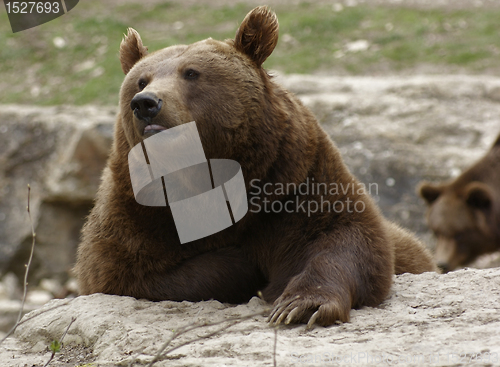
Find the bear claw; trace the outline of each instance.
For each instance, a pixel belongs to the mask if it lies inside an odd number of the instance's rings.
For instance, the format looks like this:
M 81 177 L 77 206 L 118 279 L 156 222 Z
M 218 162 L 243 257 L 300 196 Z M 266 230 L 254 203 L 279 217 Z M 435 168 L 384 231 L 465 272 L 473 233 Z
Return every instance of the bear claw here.
M 268 323 L 275 325 L 283 324 L 288 325 L 292 323 L 307 323 L 306 329 L 310 329 L 315 325 L 320 325 L 325 326 L 333 324 L 335 321 L 348 322 L 350 308 L 343 311 L 343 307 L 335 301 L 331 301 L 323 304 L 312 301 L 305 301 L 299 296 L 278 303 L 274 308 L 268 318 Z

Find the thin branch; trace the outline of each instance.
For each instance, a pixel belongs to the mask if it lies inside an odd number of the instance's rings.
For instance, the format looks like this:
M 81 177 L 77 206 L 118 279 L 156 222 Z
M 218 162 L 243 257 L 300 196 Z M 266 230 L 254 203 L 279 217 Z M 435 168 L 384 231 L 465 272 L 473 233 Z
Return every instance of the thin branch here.
M 39 310 L 35 310 L 39 313 L 37 313 L 29 317 L 22 318 L 24 319 L 18 323 L 18 326 L 24 324 L 24 323 L 33 319 L 45 313 L 61 307 L 66 306 L 76 298 L 70 298 L 72 299 L 68 299 L 65 303 L 59 304 L 49 308 L 45 309 L 41 311 Z
M 62 348 L 62 344 L 63 340 L 69 329 L 76 319 L 77 318 L 73 317 L 72 318 L 70 322 L 62 336 L 60 340 L 61 341 L 58 341 L 59 344 Z M 49 364 L 53 359 L 55 355 L 59 350 L 61 348 L 53 348 L 52 353 L 49 360 L 47 362 L 43 367 L 47 367 Z
M 23 294 L 22 301 L 17 320 L 13 327 L 10 330 L 4 337 L 4 338 L 0 340 L 0 344 L 2 344 L 16 329 L 19 325 L 22 317 L 26 298 L 27 292 L 28 279 L 28 275 L 32 260 L 34 252 L 35 244 L 36 234 L 34 230 L 34 226 L 30 210 L 30 193 L 31 189 L 28 183 L 28 191 L 27 210 L 31 226 L 32 236 L 32 243 L 30 255 L 29 259 L 27 264 L 25 265 L 26 269 L 24 277 Z
M 260 316 L 266 312 L 266 309 L 264 311 L 244 316 L 226 319 L 221 321 L 212 323 L 196 324 L 191 324 L 180 328 L 175 332 L 172 335 L 162 346 L 152 361 L 148 365 L 147 367 L 152 367 L 161 357 L 166 355 L 181 347 L 192 343 L 200 340 L 207 339 L 220 333 L 241 322 L 256 316 Z M 173 340 L 186 333 L 193 330 L 201 328 L 206 327 L 216 326 L 225 323 L 229 323 L 214 331 L 197 338 L 189 340 L 167 350 L 166 350 Z
M 156 355 L 161 358 L 161 354 L 162 354 L 166 355 L 181 347 L 192 343 L 200 340 L 207 339 L 220 333 L 239 323 L 241 321 L 234 321 L 226 325 L 225 325 L 218 329 L 210 333 L 209 333 L 197 338 L 189 340 L 169 349 L 163 353 L 160 353 L 160 355 Z

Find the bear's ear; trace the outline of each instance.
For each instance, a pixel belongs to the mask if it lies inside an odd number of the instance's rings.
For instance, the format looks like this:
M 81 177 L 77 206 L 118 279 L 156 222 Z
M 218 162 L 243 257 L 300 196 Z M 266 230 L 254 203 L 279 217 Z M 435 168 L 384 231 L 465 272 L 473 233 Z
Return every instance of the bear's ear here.
M 128 28 L 127 34 L 121 42 L 120 47 L 120 60 L 123 72 L 127 74 L 130 70 L 140 59 L 148 54 L 148 49 L 143 45 L 142 41 L 138 32 L 132 28 Z
M 240 26 L 236 34 L 234 45 L 238 50 L 246 54 L 256 63 L 257 67 L 260 67 L 274 49 L 278 40 L 278 20 L 274 12 L 265 6 L 259 6 L 247 14 Z
M 419 186 L 417 190 L 418 194 L 425 200 L 428 205 L 431 205 L 441 194 L 443 190 L 443 188 L 438 186 L 435 186 L 431 184 L 426 182 L 422 182 Z
M 465 190 L 465 194 L 466 202 L 469 206 L 473 208 L 482 210 L 486 210 L 490 209 L 492 205 L 493 197 L 490 188 L 486 184 L 479 182 L 472 182 L 467 185 Z

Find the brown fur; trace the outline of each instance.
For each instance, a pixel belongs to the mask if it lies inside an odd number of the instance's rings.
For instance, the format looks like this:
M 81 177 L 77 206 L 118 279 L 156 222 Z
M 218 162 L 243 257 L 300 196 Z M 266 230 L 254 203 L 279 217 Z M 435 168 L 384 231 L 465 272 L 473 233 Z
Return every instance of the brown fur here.
M 477 162 L 453 181 L 436 185 L 425 182 L 420 185 L 419 192 L 429 206 L 427 214 L 427 221 L 437 238 L 436 252 L 435 256 L 439 267 L 445 272 L 453 270 L 460 266 L 469 264 L 482 254 L 490 253 L 500 249 L 500 134 L 489 152 Z
M 413 234 L 393 223 L 386 220 L 385 222 L 389 243 L 393 243 L 396 247 L 395 256 L 395 274 L 410 273 L 421 273 L 424 271 L 437 271 L 437 267 L 433 264 L 430 264 L 431 255 L 428 249 L 421 243 L 417 240 Z
M 302 212 L 280 213 L 248 212 L 244 218 L 226 230 L 192 242 L 180 244 L 169 207 L 148 207 L 137 204 L 132 191 L 127 160 L 128 151 L 144 138 L 141 134 L 145 124 L 133 116 L 129 101 L 142 89 L 163 99 L 164 106 L 152 122 L 169 128 L 195 120 L 207 158 L 228 158 L 240 163 L 249 193 L 252 179 L 263 183 L 303 183 L 309 178 L 316 182 L 358 184 L 343 162 L 338 150 L 312 114 L 297 98 L 275 83 L 260 66 L 277 44 L 278 26 L 276 16 L 264 6 L 249 13 L 238 30 L 235 40 L 221 42 L 209 39 L 187 46 L 172 46 L 145 56 L 138 32 L 131 31 L 122 43 L 120 57 L 126 76 L 120 92 L 120 111 L 117 118 L 113 147 L 94 208 L 83 230 L 83 240 L 79 248 L 76 268 L 81 294 L 99 292 L 131 296 L 153 300 L 182 300 L 199 301 L 213 298 L 226 302 L 244 302 L 261 290 L 265 299 L 276 304 L 270 318 L 270 322 L 307 322 L 329 325 L 337 320 L 348 321 L 351 307 L 376 306 L 388 295 L 396 265 L 397 272 L 434 270 L 431 259 L 416 240 L 384 219 L 370 197 L 362 193 L 331 194 L 321 197 L 315 194 L 297 195 L 299 201 L 361 201 L 367 209 L 360 212 L 316 212 L 309 217 Z M 258 198 L 283 201 L 297 197 L 281 193 L 261 194 Z M 189 70 L 197 70 L 198 77 L 189 79 Z

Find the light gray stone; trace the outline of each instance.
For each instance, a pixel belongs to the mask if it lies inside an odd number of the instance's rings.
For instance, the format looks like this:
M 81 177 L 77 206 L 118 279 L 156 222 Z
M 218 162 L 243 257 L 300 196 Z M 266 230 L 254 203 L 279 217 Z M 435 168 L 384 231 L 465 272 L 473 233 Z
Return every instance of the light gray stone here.
M 3 105 L 0 111 L 0 273 L 12 271 L 21 279 L 24 272 L 24 265 L 27 261 L 31 247 L 31 228 L 26 210 L 27 202 L 27 184 L 31 185 L 31 196 L 30 207 L 37 237 L 37 244 L 33 263 L 30 274 L 33 281 L 46 276 L 59 276 L 64 280 L 71 265 L 74 261 L 75 250 L 79 240 L 79 233 L 85 217 L 90 209 L 100 180 L 100 174 L 111 146 L 114 116 L 117 108 L 90 107 L 41 107 L 10 105 Z
M 464 365 L 475 357 L 477 365 L 498 365 L 500 361 L 500 269 L 475 270 L 465 269 L 443 275 L 426 273 L 420 275 L 406 274 L 396 277 L 390 297 L 380 307 L 351 310 L 351 322 L 325 328 L 317 327 L 309 331 L 302 325 L 283 328 L 278 331 L 276 359 L 278 366 L 333 365 L 332 358 L 344 358 L 344 365 L 356 358 L 356 365 L 387 365 L 388 360 L 403 366 L 431 365 L 440 366 Z M 48 359 L 47 344 L 61 336 L 74 316 L 77 320 L 72 324 L 64 341 L 67 355 L 73 350 L 86 354 L 87 361 L 94 361 L 99 366 L 127 366 L 134 358 L 141 362 L 137 366 L 151 360 L 162 344 L 170 338 L 173 330 L 196 323 L 214 322 L 263 311 L 268 307 L 255 297 L 246 305 L 232 306 L 213 301 L 195 303 L 185 302 L 152 302 L 125 297 L 96 294 L 69 300 L 53 300 L 40 309 L 26 315 L 23 323 L 6 345 L 0 346 L 0 359 L 5 367 L 36 363 Z M 157 362 L 157 366 L 273 366 L 274 329 L 267 326 L 265 316 L 255 316 L 234 326 L 227 332 L 205 339 L 194 341 L 172 352 L 167 359 Z M 177 338 L 171 343 L 172 347 L 204 335 L 215 328 L 198 328 Z M 53 366 L 64 366 L 55 360 Z M 316 362 L 311 364 L 311 358 L 316 358 Z

